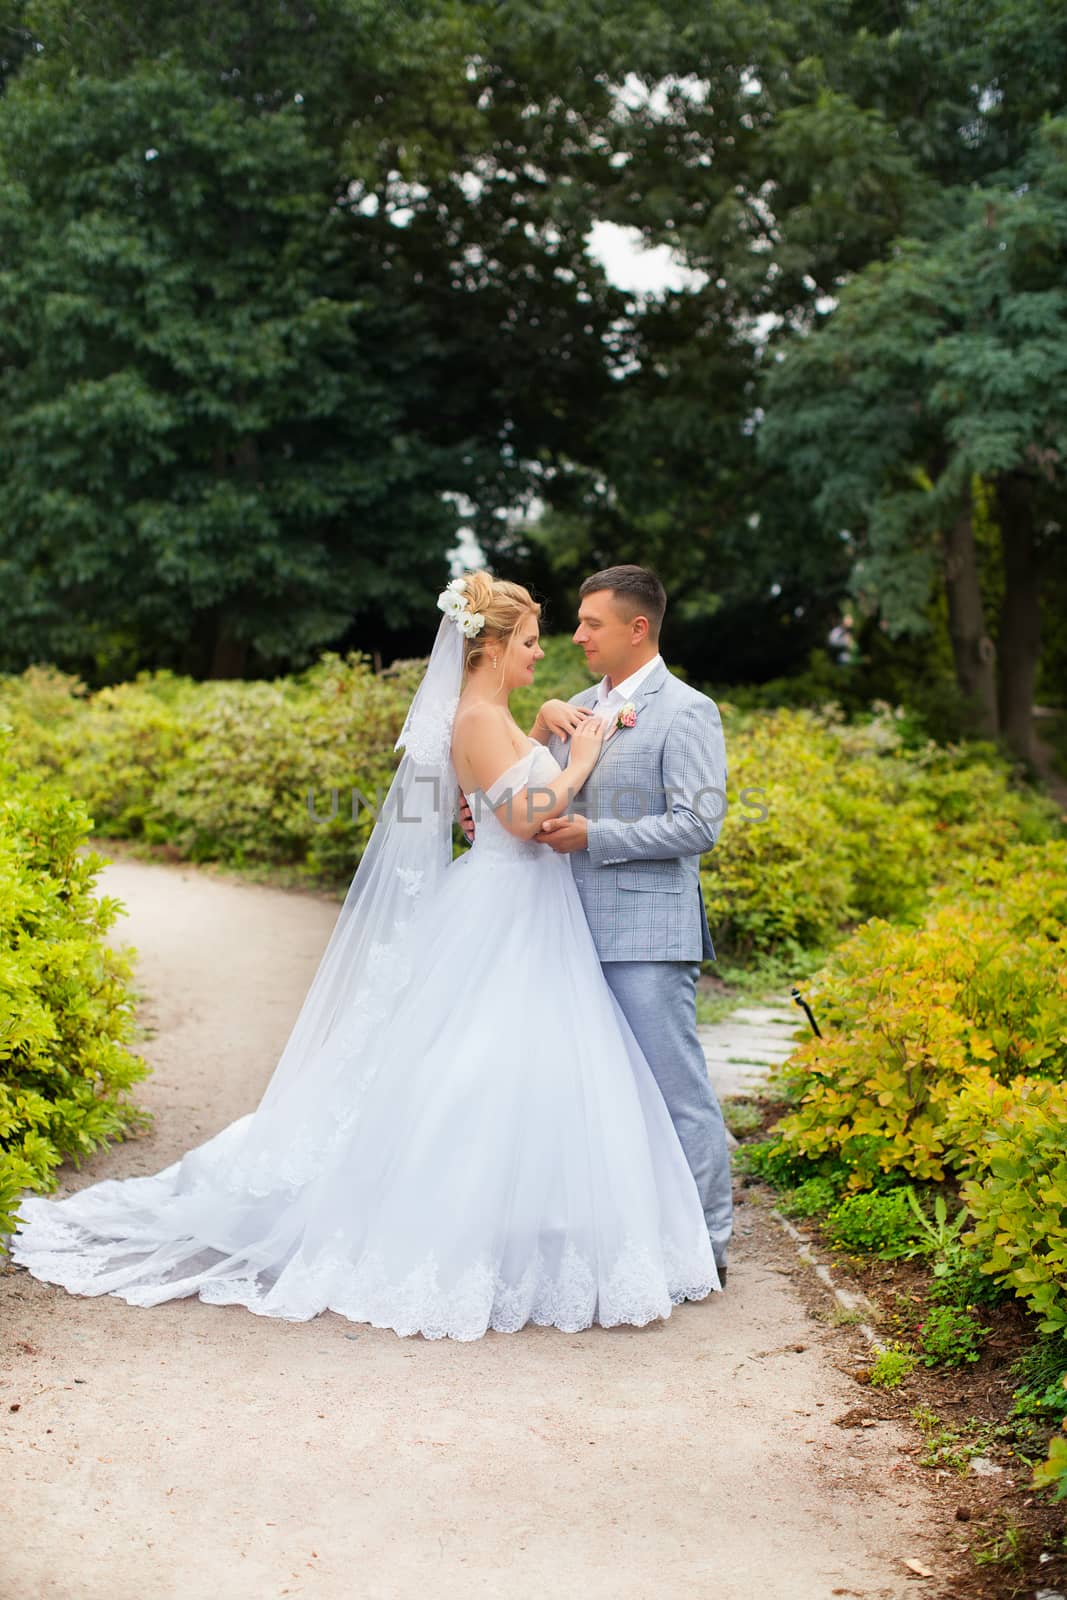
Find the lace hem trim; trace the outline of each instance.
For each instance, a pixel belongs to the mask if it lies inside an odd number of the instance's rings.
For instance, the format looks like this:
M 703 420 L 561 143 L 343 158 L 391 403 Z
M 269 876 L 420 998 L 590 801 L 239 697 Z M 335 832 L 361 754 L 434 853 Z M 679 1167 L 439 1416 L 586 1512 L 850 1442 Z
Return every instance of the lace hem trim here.
M 195 1295 L 208 1304 L 244 1306 L 255 1314 L 302 1322 L 330 1309 L 349 1320 L 411 1336 L 471 1341 L 489 1331 L 516 1332 L 528 1323 L 573 1332 L 623 1324 L 639 1326 L 670 1315 L 673 1305 L 704 1299 L 720 1287 L 713 1263 L 709 1266 L 710 1246 L 685 1250 L 666 1244 L 659 1253 L 630 1242 L 621 1249 L 610 1272 L 602 1273 L 569 1242 L 563 1246 L 556 1272 L 549 1268 L 539 1248 L 517 1281 L 508 1281 L 485 1255 L 470 1264 L 450 1288 L 442 1285 L 438 1257 L 431 1251 L 403 1278 L 393 1281 L 380 1254 L 367 1251 L 354 1266 L 337 1246 L 322 1250 L 312 1263 L 295 1256 L 275 1277 L 227 1258 L 192 1275 L 164 1280 L 137 1284 L 135 1265 L 119 1266 L 117 1257 L 136 1255 L 137 1240 L 96 1243 L 79 1226 L 37 1214 L 11 1243 L 11 1258 L 41 1279 L 82 1295 L 112 1294 L 134 1305 L 153 1306 L 167 1300 Z M 124 1272 L 131 1281 L 106 1287 L 101 1277 L 121 1278 Z M 191 1240 L 187 1260 L 199 1253 Z

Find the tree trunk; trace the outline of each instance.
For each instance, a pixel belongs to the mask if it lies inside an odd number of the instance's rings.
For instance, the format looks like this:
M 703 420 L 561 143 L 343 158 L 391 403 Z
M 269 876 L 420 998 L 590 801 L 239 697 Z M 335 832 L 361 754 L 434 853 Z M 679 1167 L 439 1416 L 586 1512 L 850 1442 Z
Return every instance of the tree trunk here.
M 998 731 L 998 711 L 995 670 L 995 648 L 987 634 L 973 531 L 970 499 L 943 536 L 944 572 L 948 609 L 948 620 L 958 687 L 972 708 L 973 718 L 972 731 L 981 737 L 995 738 Z
M 248 648 L 247 641 L 234 637 L 230 618 L 224 613 L 219 619 L 215 634 L 209 678 L 232 679 L 242 677 L 245 669 Z
M 1035 771 L 1037 766 L 1037 751 L 1033 725 L 1033 696 L 1041 646 L 1040 611 L 1041 575 L 1035 536 L 1031 486 L 1022 475 L 1012 474 L 1000 480 L 997 487 L 1004 586 L 999 635 L 999 712 L 1002 733 L 1011 751 Z

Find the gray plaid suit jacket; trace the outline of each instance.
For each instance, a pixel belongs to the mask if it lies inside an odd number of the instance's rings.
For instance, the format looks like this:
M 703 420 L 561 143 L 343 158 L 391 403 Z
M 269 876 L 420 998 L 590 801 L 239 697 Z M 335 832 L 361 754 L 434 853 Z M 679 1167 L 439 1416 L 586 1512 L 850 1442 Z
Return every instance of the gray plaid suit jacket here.
M 589 818 L 589 847 L 568 857 L 601 961 L 696 960 L 716 958 L 699 881 L 700 855 L 716 845 L 726 808 L 727 763 L 720 713 L 714 701 L 680 681 L 660 663 L 632 696 L 637 718 L 635 727 L 618 729 L 604 745 L 596 765 L 576 799 L 573 809 Z M 571 704 L 596 709 L 596 685 L 572 697 Z M 563 767 L 568 761 L 568 743 L 553 736 L 548 747 Z

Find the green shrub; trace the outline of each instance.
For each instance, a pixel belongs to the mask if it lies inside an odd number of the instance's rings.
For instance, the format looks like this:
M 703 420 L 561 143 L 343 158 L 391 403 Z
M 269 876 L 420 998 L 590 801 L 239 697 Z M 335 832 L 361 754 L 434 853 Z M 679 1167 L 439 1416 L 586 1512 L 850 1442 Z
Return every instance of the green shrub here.
M 786 1149 L 778 1139 L 771 1139 L 743 1144 L 735 1151 L 734 1164 L 737 1172 L 762 1180 L 777 1189 L 795 1189 L 809 1179 L 828 1176 L 829 1162 L 817 1163 Z
M 930 1308 L 916 1330 L 922 1362 L 926 1365 L 960 1366 L 977 1361 L 980 1355 L 980 1346 L 992 1329 L 980 1325 L 969 1309 L 947 1304 L 937 1304 Z
M 147 1064 L 127 1047 L 134 1030 L 133 1005 L 128 989 L 130 954 L 108 948 L 102 938 L 118 916 L 120 901 L 91 892 L 103 857 L 78 853 L 90 826 L 84 806 L 51 783 L 18 772 L 9 758 L 10 730 L 0 731 L 0 1235 L 14 1231 L 17 1199 L 24 1189 L 45 1192 L 56 1187 L 53 1171 L 64 1159 L 80 1160 L 109 1141 L 151 1126 L 151 1117 L 124 1098 L 130 1087 L 148 1074 Z
M 63 782 L 85 802 L 97 832 L 112 837 L 162 842 L 168 838 L 167 819 L 160 809 L 160 793 L 188 756 L 198 721 L 206 706 L 210 692 L 168 672 L 141 673 L 134 682 L 101 689 L 87 703 L 79 719 L 67 723 L 57 768 Z
M 1037 1339 L 1012 1365 L 1011 1371 L 1016 1383 L 1012 1415 L 1024 1419 L 1035 1419 L 1060 1425 L 1067 1417 L 1067 1342 L 1061 1334 Z
M 366 658 L 353 651 L 344 657 L 328 652 L 302 674 L 269 682 L 195 682 L 168 672 L 140 673 L 134 681 L 88 693 L 80 681 L 43 667 L 0 680 L 0 708 L 15 729 L 16 758 L 25 770 L 57 775 L 85 803 L 97 834 L 169 844 L 189 859 L 245 866 L 278 864 L 293 867 L 314 881 L 341 885 L 350 881 L 373 824 L 377 802 L 391 783 L 398 759 L 394 746 L 425 662 L 399 661 L 377 673 Z M 540 684 L 516 697 L 529 702 L 516 708 L 531 719 L 545 697 L 568 697 L 591 680 L 568 640 L 548 640 Z
M 832 1209 L 837 1203 L 839 1198 L 839 1186 L 828 1177 L 816 1176 L 805 1180 L 796 1188 L 779 1199 L 779 1209 L 787 1215 L 807 1218 Z
M 56 772 L 62 765 L 71 746 L 71 731 L 83 721 L 88 703 L 89 690 L 81 680 L 48 664 L 39 664 L 27 668 L 20 676 L 0 675 L 0 723 L 11 729 L 9 750 L 12 758 L 23 768 Z
M 86 803 L 96 831 L 107 836 L 169 843 L 190 859 L 222 861 L 239 866 L 257 863 L 297 864 L 316 880 L 349 880 L 370 830 L 376 795 L 388 786 L 396 766 L 394 746 L 423 662 L 398 662 L 386 673 L 373 673 L 366 659 L 354 653 L 344 658 L 328 653 L 302 675 L 269 683 L 217 682 L 198 684 L 167 672 L 140 673 L 135 681 L 87 694 L 77 680 L 38 671 L 0 682 L 0 706 L 11 708 L 17 721 L 16 755 L 23 768 L 56 773 Z
M 920 1236 L 919 1225 L 903 1188 L 886 1191 L 870 1190 L 846 1196 L 827 1215 L 824 1226 L 827 1237 L 833 1245 L 852 1251 L 873 1253 L 888 1259 L 912 1253 Z
M 345 661 L 329 656 L 298 679 L 266 683 L 217 684 L 194 722 L 186 757 L 157 792 L 156 808 L 168 835 L 191 860 L 222 860 L 240 866 L 256 863 L 303 864 L 310 875 L 328 878 L 350 877 L 372 828 L 376 797 L 387 788 L 396 766 L 395 746 L 408 701 L 397 680 L 375 674 L 366 662 L 354 656 Z
M 891 1347 L 886 1347 L 879 1352 L 870 1370 L 868 1381 L 872 1387 L 890 1389 L 897 1387 L 913 1371 L 917 1364 L 917 1359 L 914 1354 L 897 1344 Z
M 986 1258 L 982 1253 L 961 1243 L 951 1249 L 933 1265 L 934 1278 L 929 1291 L 932 1302 L 959 1307 L 980 1306 L 994 1306 L 1011 1297 L 1010 1289 L 985 1271 Z

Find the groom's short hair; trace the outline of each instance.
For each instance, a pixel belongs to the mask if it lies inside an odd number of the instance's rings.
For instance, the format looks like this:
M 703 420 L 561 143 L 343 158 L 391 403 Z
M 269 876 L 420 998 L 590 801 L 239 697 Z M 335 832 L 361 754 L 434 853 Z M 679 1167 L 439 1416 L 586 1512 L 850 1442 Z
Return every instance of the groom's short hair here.
M 660 580 L 651 570 L 635 565 L 625 564 L 607 568 L 586 578 L 580 586 L 579 599 L 595 592 L 610 590 L 618 606 L 630 620 L 638 615 L 644 615 L 648 620 L 651 637 L 658 640 L 667 603 L 666 591 Z

